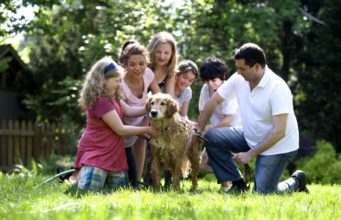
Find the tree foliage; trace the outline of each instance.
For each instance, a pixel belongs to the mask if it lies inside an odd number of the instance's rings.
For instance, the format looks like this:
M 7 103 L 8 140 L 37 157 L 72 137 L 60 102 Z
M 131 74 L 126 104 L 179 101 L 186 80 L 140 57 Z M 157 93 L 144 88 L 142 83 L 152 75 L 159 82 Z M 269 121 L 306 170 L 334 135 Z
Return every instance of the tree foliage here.
M 135 39 L 146 45 L 154 33 L 164 30 L 173 33 L 178 43 L 180 59 L 191 59 L 200 65 L 207 56 L 214 55 L 225 60 L 229 66 L 230 73 L 235 72 L 232 51 L 245 42 L 254 42 L 263 47 L 267 55 L 269 67 L 289 83 L 295 97 L 296 110 L 301 131 L 331 141 L 340 151 L 341 139 L 338 134 L 340 117 L 338 113 L 341 107 L 338 86 L 340 79 L 338 72 L 340 52 L 340 2 L 336 0 L 320 0 L 308 1 L 304 0 L 268 1 L 232 0 L 228 1 L 210 0 L 183 1 L 175 7 L 168 1 L 146 0 L 137 0 L 127 1 L 119 0 L 93 1 L 87 0 L 57 1 L 28 0 L 23 4 L 39 6 L 34 20 L 21 26 L 13 26 L 12 31 L 26 30 L 25 45 L 31 48 L 30 63 L 35 82 L 26 98 L 26 105 L 36 113 L 37 120 L 58 121 L 61 115 L 66 119 L 82 124 L 84 119 L 77 106 L 78 92 L 85 73 L 96 60 L 105 55 L 110 55 L 116 60 L 122 44 L 129 39 Z M 197 102 L 202 82 L 198 79 L 193 86 L 194 95 L 189 112 L 189 117 L 195 120 L 198 114 Z M 8 11 L 15 11 L 16 7 L 9 1 L 0 5 Z M 4 29 L 0 29 L 0 37 L 5 35 Z M 1 22 L 9 18 L 0 15 Z
M 301 128 L 320 138 L 331 141 L 340 153 L 341 147 L 340 124 L 341 118 L 340 112 L 341 108 L 341 99 L 339 86 L 341 83 L 341 76 L 338 71 L 341 67 L 340 61 L 341 53 L 341 46 L 340 42 L 341 36 L 341 26 L 340 22 L 341 16 L 341 2 L 336 0 L 325 0 L 318 11 L 315 7 L 307 8 L 309 12 L 325 23 L 325 25 L 314 23 L 307 36 L 305 49 L 301 60 L 302 64 L 301 68 L 296 68 L 300 71 L 298 75 L 297 97 L 297 110 Z
M 302 158 L 297 161 L 297 165 L 299 168 L 310 174 L 307 177 L 307 181 L 309 182 L 327 184 L 341 184 L 341 177 L 339 174 L 341 167 L 341 160 L 340 154 L 338 155 L 333 147 L 330 143 L 323 141 L 317 141 L 317 153 L 312 156 L 313 157 L 308 157 Z

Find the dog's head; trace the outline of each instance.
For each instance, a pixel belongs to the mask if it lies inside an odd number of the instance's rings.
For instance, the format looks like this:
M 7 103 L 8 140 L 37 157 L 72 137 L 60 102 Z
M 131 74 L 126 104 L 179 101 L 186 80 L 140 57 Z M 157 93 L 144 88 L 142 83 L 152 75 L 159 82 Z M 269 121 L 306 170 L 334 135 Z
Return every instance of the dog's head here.
M 170 118 L 177 112 L 179 112 L 179 106 L 176 100 L 173 99 L 171 95 L 162 93 L 158 93 L 149 97 L 146 102 L 145 106 L 148 113 L 149 118 L 153 119 L 151 120 L 156 120 L 164 118 Z

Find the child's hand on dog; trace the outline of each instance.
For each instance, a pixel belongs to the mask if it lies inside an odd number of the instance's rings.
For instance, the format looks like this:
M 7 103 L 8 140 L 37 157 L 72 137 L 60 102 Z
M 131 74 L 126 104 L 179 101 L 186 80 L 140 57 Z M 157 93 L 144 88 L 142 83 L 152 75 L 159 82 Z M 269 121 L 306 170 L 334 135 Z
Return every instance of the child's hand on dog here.
M 152 127 L 149 127 L 148 130 L 148 134 L 152 137 L 156 137 L 158 133 L 156 129 Z

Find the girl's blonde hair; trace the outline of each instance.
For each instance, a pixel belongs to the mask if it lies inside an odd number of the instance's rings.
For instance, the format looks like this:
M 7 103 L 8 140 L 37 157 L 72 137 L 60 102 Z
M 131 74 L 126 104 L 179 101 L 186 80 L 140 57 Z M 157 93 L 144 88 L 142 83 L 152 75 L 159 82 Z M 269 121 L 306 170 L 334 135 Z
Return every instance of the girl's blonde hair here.
M 113 99 L 119 100 L 121 97 L 121 92 L 119 88 L 114 95 L 111 94 L 105 89 L 103 81 L 104 79 L 108 79 L 114 77 L 122 77 L 123 73 L 123 68 L 116 63 L 110 56 L 106 56 L 99 60 L 91 67 L 90 71 L 86 74 L 82 89 L 80 93 L 79 103 L 83 110 L 88 109 L 94 105 L 97 99 L 101 96 L 108 96 Z
M 154 36 L 151 40 L 148 46 L 148 50 L 150 54 L 150 65 L 149 65 L 152 70 L 155 70 L 155 67 L 156 63 L 155 56 L 157 48 L 162 44 L 167 43 L 171 46 L 172 54 L 172 55 L 167 67 L 167 76 L 168 78 L 173 76 L 174 75 L 174 71 L 177 63 L 177 49 L 176 42 L 173 36 L 173 35 L 168 32 L 163 31 L 156 34 Z

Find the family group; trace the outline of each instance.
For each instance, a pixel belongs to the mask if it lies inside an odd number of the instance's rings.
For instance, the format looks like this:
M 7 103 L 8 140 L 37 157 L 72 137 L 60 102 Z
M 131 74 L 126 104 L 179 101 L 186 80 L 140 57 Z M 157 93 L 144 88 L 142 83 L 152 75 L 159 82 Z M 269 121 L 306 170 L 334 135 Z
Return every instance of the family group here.
M 262 194 L 277 193 L 288 193 L 296 191 L 307 191 L 304 171 L 297 170 L 288 180 L 280 182 L 281 175 L 288 165 L 297 155 L 299 134 L 297 122 L 294 111 L 292 94 L 287 84 L 268 67 L 263 49 L 254 43 L 246 43 L 234 51 L 234 58 L 237 72 L 230 75 L 226 63 L 215 56 L 210 56 L 198 67 L 196 63 L 190 60 L 178 62 L 177 45 L 173 35 L 167 32 L 160 32 L 152 36 L 147 48 L 134 40 L 125 42 L 116 62 L 110 57 L 106 56 L 96 62 L 87 73 L 80 93 L 79 104 L 86 113 L 86 126 L 79 141 L 75 167 L 76 171 L 72 176 L 80 190 L 100 191 L 105 188 L 114 189 L 121 187 L 139 187 L 148 183 L 148 172 L 146 160 L 146 154 L 148 147 L 147 140 L 158 135 L 158 131 L 149 126 L 145 105 L 148 95 L 161 92 L 170 94 L 179 104 L 181 117 L 186 119 L 193 94 L 191 85 L 199 77 L 204 83 L 201 89 L 198 106 L 200 114 L 197 121 L 195 133 L 205 139 L 204 149 L 200 166 L 201 172 L 214 172 L 222 192 L 242 193 L 249 190 L 243 176 L 238 168 L 237 164 L 247 164 L 252 158 L 256 158 L 255 182 L 253 192 Z M 165 172 L 166 181 L 171 182 L 171 175 Z M 199 141 L 193 138 L 192 142 Z

